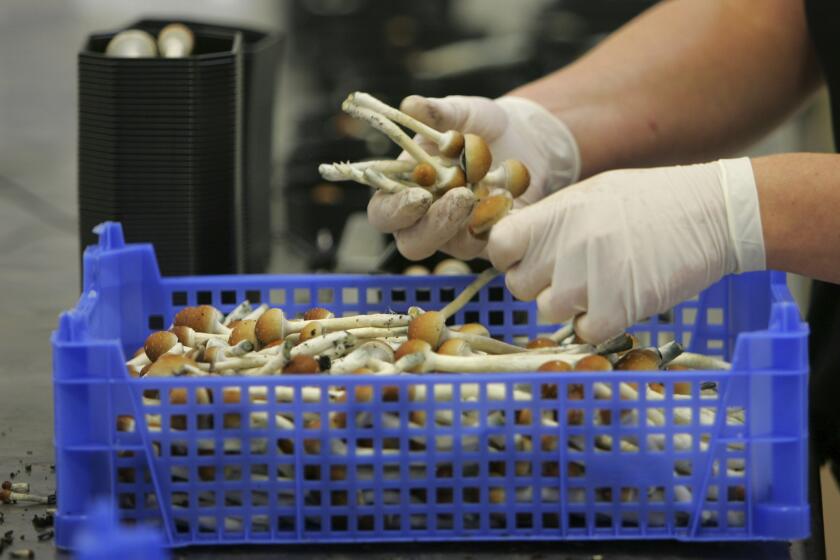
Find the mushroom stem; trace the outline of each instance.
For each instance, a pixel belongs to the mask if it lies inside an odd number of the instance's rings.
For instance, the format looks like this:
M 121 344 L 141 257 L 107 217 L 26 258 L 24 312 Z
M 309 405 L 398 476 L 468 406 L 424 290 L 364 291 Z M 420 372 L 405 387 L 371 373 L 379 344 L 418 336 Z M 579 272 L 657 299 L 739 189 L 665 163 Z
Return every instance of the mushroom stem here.
M 440 313 L 447 319 L 455 314 L 469 302 L 475 294 L 483 288 L 488 283 L 501 274 L 497 269 L 491 267 L 479 273 L 476 277 L 459 295 L 440 310 Z
M 347 331 L 335 331 L 311 338 L 291 348 L 289 355 L 292 359 L 299 355 L 306 355 L 313 356 L 322 354 L 330 350 L 334 350 L 340 353 L 355 347 L 356 341 L 356 337 Z
M 573 321 L 569 321 L 569 322 L 547 337 L 557 343 L 561 343 L 570 337 L 574 335 L 574 326 Z
M 700 370 L 730 370 L 732 366 L 727 362 L 718 358 L 703 355 L 690 352 L 684 352 L 672 360 L 669 365 L 687 367 L 685 368 Z
M 330 374 L 334 374 L 349 373 L 364 367 L 368 367 L 369 361 L 373 359 L 388 363 L 393 363 L 394 359 L 394 353 L 390 346 L 378 340 L 373 340 L 363 344 L 345 356 L 332 362 L 330 370 Z
M 376 129 L 383 133 L 415 159 L 416 161 L 430 165 L 435 171 L 437 178 L 435 184 L 438 188 L 446 190 L 464 185 L 466 181 L 463 171 L 458 167 L 444 167 L 433 158 L 400 128 L 381 114 L 355 104 L 349 97 L 342 105 L 342 109 L 353 117 L 358 118 L 367 122 Z
M 451 158 L 456 158 L 460 156 L 465 142 L 463 133 L 453 130 L 441 132 L 412 117 L 396 108 L 392 107 L 364 92 L 354 92 L 348 97 L 348 101 L 362 107 L 372 110 L 430 140 L 437 145 L 439 151 L 445 156 Z
M 521 196 L 527 189 L 530 184 L 530 175 L 526 166 L 520 161 L 511 159 L 505 161 L 498 167 L 487 174 L 482 180 L 481 185 L 490 188 L 501 188 L 507 190 L 514 199 Z
M 227 314 L 222 322 L 223 325 L 227 327 L 234 321 L 243 319 L 252 309 L 250 302 L 246 299 L 239 304 Z

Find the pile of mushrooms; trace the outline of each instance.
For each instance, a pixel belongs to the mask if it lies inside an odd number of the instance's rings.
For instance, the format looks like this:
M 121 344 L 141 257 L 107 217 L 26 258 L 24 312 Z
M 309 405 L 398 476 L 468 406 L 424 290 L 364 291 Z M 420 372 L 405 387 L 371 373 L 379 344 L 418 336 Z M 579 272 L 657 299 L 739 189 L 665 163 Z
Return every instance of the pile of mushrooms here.
M 663 370 L 671 372 L 691 369 L 726 370 L 730 365 L 719 359 L 686 352 L 674 341 L 659 347 L 640 347 L 636 338 L 626 332 L 597 346 L 580 341 L 569 326 L 520 346 L 492 338 L 487 327 L 477 323 L 449 326 L 445 323 L 499 272 L 490 269 L 481 274 L 450 303 L 437 312 L 413 307 L 406 313 L 380 313 L 340 317 L 321 307 L 312 308 L 298 318 L 287 318 L 282 309 L 242 302 L 226 315 L 208 304 L 179 310 L 169 330 L 153 332 L 126 365 L 131 377 L 189 376 L 266 376 L 295 374 L 405 376 L 437 372 L 465 374 L 487 372 L 599 372 L 598 380 L 592 385 L 595 398 L 610 401 L 615 390 L 623 401 L 665 400 L 667 392 L 675 401 L 692 399 L 692 390 L 701 398 L 717 398 L 716 383 L 672 382 L 668 391 L 664 383 L 609 382 L 609 372 Z M 429 421 L 443 429 L 453 426 L 504 426 L 507 421 L 519 425 L 558 428 L 564 425 L 639 425 L 641 410 L 629 404 L 616 420 L 609 409 L 597 409 L 588 420 L 582 410 L 569 409 L 565 418 L 559 418 L 556 411 L 536 411 L 534 400 L 557 398 L 557 384 L 513 385 L 513 396 L 505 384 L 491 383 L 481 390 L 477 384 L 460 384 L 458 395 L 463 403 L 476 402 L 486 389 L 487 401 L 524 401 L 511 419 L 500 409 L 481 421 L 474 410 L 464 410 L 458 422 L 452 410 L 436 410 L 430 419 L 425 411 L 413 410 L 402 420 L 398 412 L 375 414 L 382 427 L 424 428 Z M 374 414 L 363 407 L 351 413 L 338 406 L 351 400 L 340 378 L 326 392 L 336 409 L 325 418 L 315 413 L 296 418 L 290 413 L 251 412 L 248 417 L 251 427 L 273 426 L 290 433 L 288 440 L 278 440 L 278 453 L 294 454 L 294 429 L 302 427 L 312 437 L 304 439 L 305 453 L 337 456 L 382 454 L 400 456 L 400 441 L 358 441 L 352 446 L 344 437 L 330 437 L 329 449 L 321 449 L 320 431 L 345 429 L 350 423 L 362 429 L 374 426 Z M 214 394 L 211 388 L 196 389 L 195 398 L 199 403 L 242 403 L 292 402 L 295 397 L 292 387 L 251 387 L 246 391 L 232 385 Z M 646 443 L 623 437 L 616 443 L 609 434 L 599 434 L 591 444 L 600 450 L 636 453 L 644 449 L 664 451 L 670 442 L 677 451 L 695 450 L 691 433 L 649 434 Z M 560 437 L 516 434 L 513 450 L 503 434 L 486 439 L 493 451 L 549 451 L 558 448 Z M 423 450 L 432 444 L 437 451 L 478 450 L 480 438 L 434 437 L 434 442 L 426 441 L 424 430 L 410 437 L 411 450 Z M 410 402 L 451 401 L 455 397 L 451 382 L 432 386 L 412 384 L 403 399 Z M 377 397 L 372 386 L 355 386 L 351 402 L 397 401 L 396 387 L 385 387 Z M 664 407 L 644 407 L 645 422 L 652 428 L 668 424 Z M 711 399 L 708 406 L 699 408 L 699 422 L 713 429 L 719 403 Z M 692 408 L 673 406 L 671 424 L 691 425 Z M 317 387 L 303 387 L 302 397 L 305 402 L 321 402 L 322 390 Z M 150 432 L 161 431 L 161 417 L 150 408 L 145 419 Z M 569 451 L 584 451 L 587 445 L 582 436 L 567 436 Z M 743 460 L 729 460 L 726 466 L 728 476 L 743 476 Z M 243 453 L 239 439 L 225 438 L 224 453 Z M 117 422 L 118 431 L 134 431 L 134 418 L 122 415 Z M 568 385 L 568 400 L 583 400 L 583 385 Z M 185 388 L 168 392 L 172 404 L 188 402 Z M 161 404 L 158 391 L 146 391 L 143 402 L 150 407 Z M 728 409 L 728 424 L 744 424 L 743 411 Z M 498 491 L 490 494 L 492 504 L 521 499 Z M 518 461 L 517 476 L 530 476 L 531 461 Z M 199 468 L 201 480 L 215 480 L 214 467 Z M 225 429 L 240 428 L 241 420 L 225 415 Z M 359 492 L 357 504 L 371 504 L 372 493 Z M 698 444 L 700 451 L 709 451 L 709 438 L 704 436 Z M 569 468 L 585 471 L 584 459 L 570 463 Z M 678 462 L 674 470 L 685 477 L 691 470 Z M 186 430 L 185 420 L 179 424 L 172 418 L 171 430 Z M 690 497 L 690 489 L 681 488 L 681 498 Z M 294 480 L 293 463 L 285 477 Z M 639 499 L 621 494 L 622 502 Z M 560 476 L 559 469 L 542 476 Z M 188 468 L 184 467 L 184 480 L 189 480 Z
M 462 187 L 470 188 L 465 193 L 473 207 L 468 229 L 475 237 L 485 237 L 493 225 L 506 215 L 513 206 L 513 200 L 523 194 L 530 184 L 530 173 L 526 166 L 519 160 L 506 160 L 492 170 L 493 156 L 486 141 L 478 135 L 452 130 L 441 132 L 363 92 L 354 92 L 342 103 L 342 109 L 351 116 L 366 122 L 384 134 L 405 151 L 410 159 L 355 162 L 326 163 L 319 166 L 319 171 L 324 179 L 330 181 L 353 181 L 389 193 L 402 193 L 395 199 L 395 212 L 388 216 L 388 224 L 379 224 L 384 231 L 395 231 L 409 226 L 431 206 L 432 202 L 451 189 Z M 440 155 L 432 155 L 397 125 L 405 127 L 436 146 Z

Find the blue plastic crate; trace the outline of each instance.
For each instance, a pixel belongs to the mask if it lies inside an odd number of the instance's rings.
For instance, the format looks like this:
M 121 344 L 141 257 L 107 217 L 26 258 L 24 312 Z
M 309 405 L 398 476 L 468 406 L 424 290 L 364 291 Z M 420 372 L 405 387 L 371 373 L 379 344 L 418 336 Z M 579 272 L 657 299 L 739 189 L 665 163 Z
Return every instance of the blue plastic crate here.
M 632 328 L 643 341 L 658 344 L 675 337 L 695 351 L 733 359 L 733 371 L 405 375 L 397 377 L 345 376 L 298 376 L 129 379 L 124 366 L 126 355 L 141 345 L 150 330 L 165 327 L 180 307 L 208 302 L 226 311 L 243 299 L 282 306 L 290 316 L 317 304 L 341 314 L 407 309 L 411 305 L 438 309 L 471 280 L 467 277 L 336 276 L 231 276 L 160 278 L 152 246 L 125 243 L 118 223 L 99 226 L 100 244 L 87 248 L 84 257 L 84 291 L 75 309 L 64 313 L 53 335 L 56 457 L 58 482 L 57 544 L 69 548 L 92 499 L 112 498 L 123 521 L 160 526 L 170 546 L 237 543 L 311 543 L 414 540 L 640 539 L 721 540 L 797 539 L 809 534 L 807 487 L 807 330 L 779 272 L 728 277 L 670 312 Z M 456 322 L 482 321 L 500 338 L 533 337 L 556 327 L 537 324 L 534 304 L 515 301 L 499 279 L 484 289 L 454 318 Z M 374 427 L 330 428 L 326 418 L 334 412 L 369 414 Z M 618 388 L 623 381 L 643 388 L 661 381 L 665 387 L 664 399 L 640 391 L 638 400 L 624 400 Z M 278 412 L 298 421 L 318 415 L 324 428 L 289 430 L 270 421 Z M 549 410 L 555 412 L 561 427 L 518 423 L 516 412 L 528 410 L 535 419 Z M 409 423 L 411 411 L 424 411 L 427 418 L 450 417 L 452 426 Z M 355 402 L 353 387 L 370 386 L 377 397 L 371 402 Z M 117 431 L 116 418 L 125 415 L 136 419 L 136 432 Z M 348 402 L 330 402 L 329 387 L 348 387 Z M 171 404 L 166 395 L 177 388 L 189 394 L 188 404 Z M 689 397 L 674 396 L 673 383 L 687 381 L 692 389 Z M 239 402 L 221 403 L 223 389 L 239 389 Z M 724 411 L 742 411 L 745 423 L 729 425 Z M 663 427 L 637 421 L 653 414 L 665 419 Z M 701 393 L 702 383 L 717 383 L 717 397 Z M 162 397 L 155 406 L 142 398 L 147 390 Z M 507 420 L 503 425 L 487 422 L 501 411 Z M 212 395 L 213 404 L 200 404 L 197 393 Z M 246 395 L 267 394 L 266 400 L 254 402 Z M 464 413 L 479 419 L 479 425 L 467 424 Z M 375 450 L 356 453 L 363 442 Z M 570 412 L 582 422 L 564 421 Z M 582 387 L 584 399 L 572 398 Z M 151 417 L 162 427 L 149 428 Z

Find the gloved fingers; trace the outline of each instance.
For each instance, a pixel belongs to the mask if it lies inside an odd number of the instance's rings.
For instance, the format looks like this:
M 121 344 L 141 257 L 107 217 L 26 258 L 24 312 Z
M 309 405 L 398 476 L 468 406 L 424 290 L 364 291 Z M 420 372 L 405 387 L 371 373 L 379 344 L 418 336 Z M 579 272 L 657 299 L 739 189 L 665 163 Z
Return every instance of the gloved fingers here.
M 610 312 L 589 312 L 578 316 L 575 320 L 574 329 L 577 336 L 587 342 L 593 344 L 598 344 L 612 337 L 620 334 L 630 325 L 624 320 L 624 316 L 617 309 Z
M 439 200 L 435 201 L 419 221 L 410 227 L 395 232 L 395 237 L 398 250 L 407 258 L 411 260 L 420 260 L 431 255 L 448 241 L 454 237 L 465 224 L 469 217 L 475 204 L 475 198 L 472 192 L 464 187 L 458 187 L 447 192 Z
M 563 322 L 586 310 L 586 288 L 582 286 L 575 293 L 567 292 L 563 294 L 559 294 L 551 285 L 540 292 L 536 299 L 539 312 L 542 318 L 549 321 L 558 323 Z
M 485 254 L 486 241 L 478 238 L 469 233 L 467 229 L 462 227 L 451 239 L 441 246 L 440 250 L 460 260 L 470 260 L 474 258 L 481 257 Z
M 528 219 L 530 207 L 509 215 L 494 225 L 490 232 L 487 248 L 488 257 L 497 269 L 504 272 L 524 258 L 529 247 L 530 237 L 530 225 Z
M 396 193 L 385 193 L 379 190 L 371 197 L 367 209 L 369 221 L 375 228 L 384 233 L 390 233 L 413 226 L 426 214 L 433 202 L 433 195 L 425 189 L 418 187 L 413 187 Z
M 440 131 L 457 130 L 466 133 L 472 133 L 483 137 L 487 142 L 491 142 L 502 135 L 508 124 L 507 116 L 504 110 L 491 99 L 482 97 L 466 96 L 449 96 L 442 98 L 429 98 L 416 95 L 412 95 L 405 98 L 401 104 L 400 109 L 420 121 Z
M 535 299 L 551 282 L 551 263 L 547 262 L 534 262 L 538 259 L 530 259 L 526 258 L 508 269 L 505 275 L 505 279 L 506 285 L 511 293 L 519 300 L 528 301 Z

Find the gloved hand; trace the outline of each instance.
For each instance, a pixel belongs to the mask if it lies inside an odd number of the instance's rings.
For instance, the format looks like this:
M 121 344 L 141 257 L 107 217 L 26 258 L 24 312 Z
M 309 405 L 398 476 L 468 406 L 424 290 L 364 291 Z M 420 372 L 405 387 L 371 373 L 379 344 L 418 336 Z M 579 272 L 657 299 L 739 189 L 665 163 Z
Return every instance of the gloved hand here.
M 505 97 L 495 100 L 479 97 L 451 96 L 439 99 L 408 96 L 400 106 L 403 111 L 439 130 L 457 130 L 481 135 L 489 144 L 494 160 L 493 169 L 505 159 L 519 159 L 528 167 L 531 177 L 530 187 L 516 202 L 517 207 L 530 204 L 575 181 L 579 175 L 580 159 L 576 143 L 569 129 L 559 120 L 538 104 L 522 98 Z M 450 191 L 429 207 L 418 203 L 416 194 L 406 191 L 397 194 L 375 193 L 367 207 L 371 223 L 385 233 L 394 232 L 399 251 L 409 259 L 420 260 L 440 249 L 457 258 L 470 259 L 480 255 L 486 243 L 471 236 L 466 228 L 475 200 L 467 188 L 457 188 Z M 418 141 L 429 153 L 436 154 L 435 146 L 419 136 Z M 400 218 L 400 229 L 395 228 L 395 216 Z
M 597 343 L 621 332 L 635 322 L 666 310 L 697 293 L 726 274 L 765 269 L 765 252 L 755 181 L 749 158 L 687 166 L 611 171 L 597 175 L 504 218 L 491 231 L 487 251 L 492 264 L 506 273 L 506 284 L 516 297 L 527 300 L 536 298 L 540 311 L 553 321 L 564 321 L 576 315 L 575 332 L 586 341 Z

